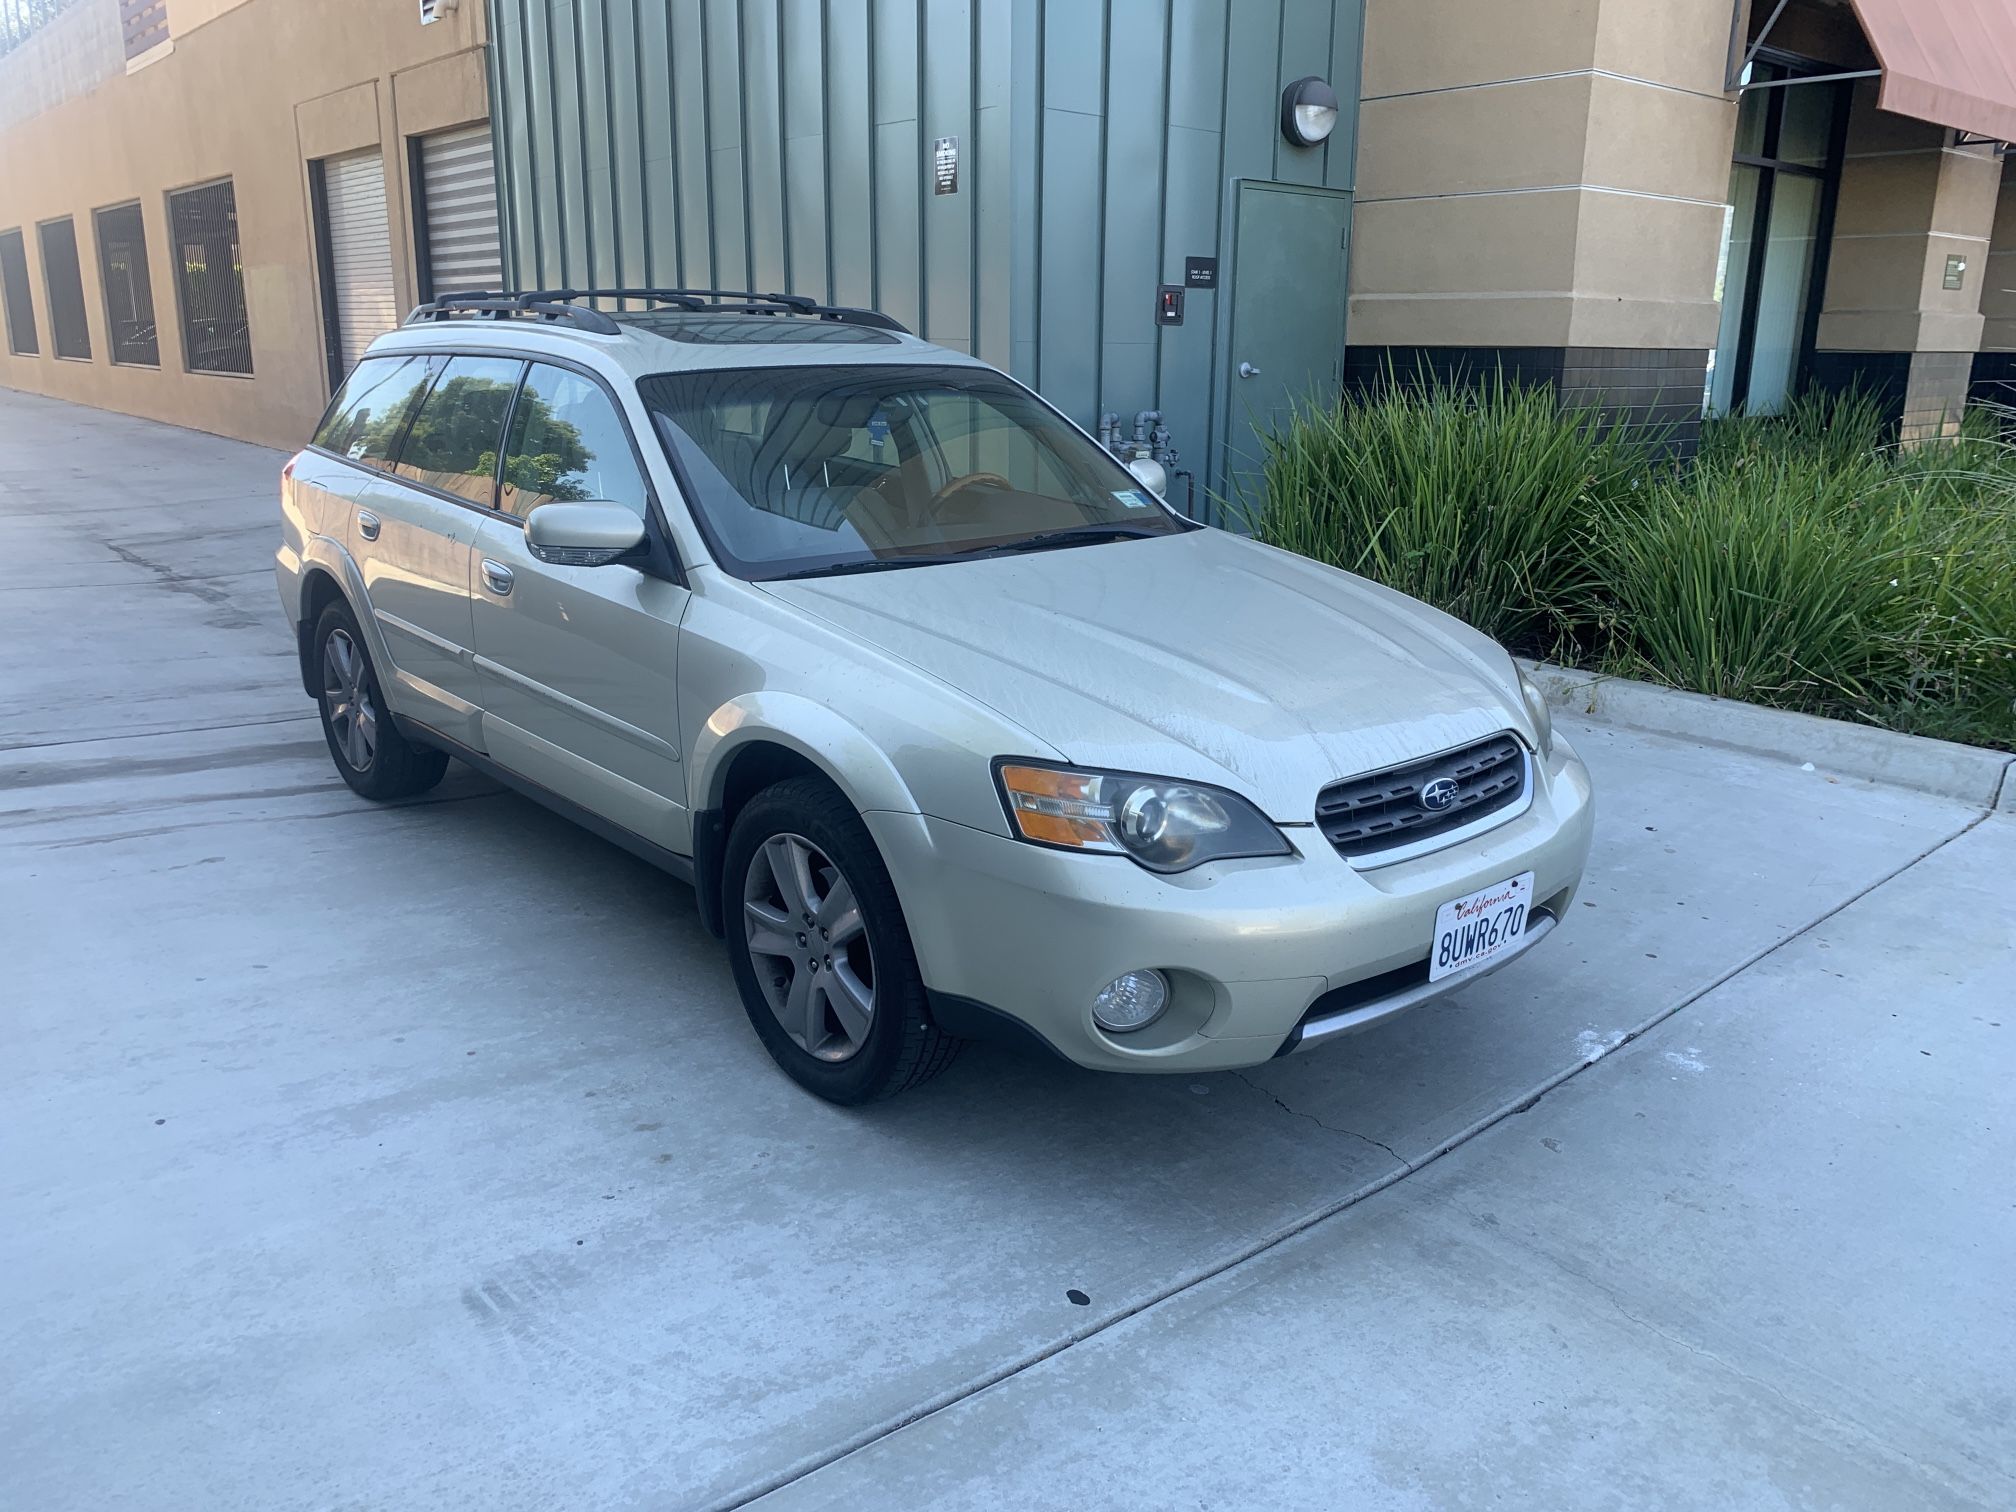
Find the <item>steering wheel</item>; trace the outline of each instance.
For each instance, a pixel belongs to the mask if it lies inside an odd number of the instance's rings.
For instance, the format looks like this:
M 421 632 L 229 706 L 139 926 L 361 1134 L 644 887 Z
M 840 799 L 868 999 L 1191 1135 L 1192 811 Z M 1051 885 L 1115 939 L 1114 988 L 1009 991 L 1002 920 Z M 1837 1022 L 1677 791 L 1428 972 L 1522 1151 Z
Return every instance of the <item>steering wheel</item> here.
M 988 470 L 968 474 L 950 480 L 935 491 L 928 505 L 928 512 L 935 519 L 948 502 L 967 489 L 982 486 L 991 486 L 1006 490 L 1012 489 L 1014 485 L 1000 474 Z

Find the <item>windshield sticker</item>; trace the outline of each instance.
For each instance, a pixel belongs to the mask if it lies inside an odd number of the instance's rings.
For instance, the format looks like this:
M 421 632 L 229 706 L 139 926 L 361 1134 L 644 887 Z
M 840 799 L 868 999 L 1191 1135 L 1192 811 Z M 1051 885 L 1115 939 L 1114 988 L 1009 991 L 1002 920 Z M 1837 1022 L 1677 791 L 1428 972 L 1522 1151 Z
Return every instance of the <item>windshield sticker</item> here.
M 1150 500 L 1140 490 L 1130 489 L 1112 491 L 1112 497 L 1128 509 L 1147 509 L 1152 507 Z

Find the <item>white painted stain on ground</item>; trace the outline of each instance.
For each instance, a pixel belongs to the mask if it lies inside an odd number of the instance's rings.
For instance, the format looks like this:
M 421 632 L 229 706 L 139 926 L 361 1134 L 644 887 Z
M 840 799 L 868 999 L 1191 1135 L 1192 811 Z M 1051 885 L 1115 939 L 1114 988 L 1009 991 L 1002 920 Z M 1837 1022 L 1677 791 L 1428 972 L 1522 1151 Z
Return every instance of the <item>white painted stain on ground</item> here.
M 1662 1059 L 1672 1067 L 1698 1076 L 1707 1069 L 1706 1063 L 1699 1058 L 1700 1053 L 1697 1047 L 1689 1047 L 1682 1050 L 1670 1050 L 1663 1052 Z
M 1625 1036 L 1623 1030 L 1601 1031 L 1589 1028 L 1581 1031 L 1577 1038 L 1578 1053 L 1584 1062 L 1594 1062 L 1621 1043 Z

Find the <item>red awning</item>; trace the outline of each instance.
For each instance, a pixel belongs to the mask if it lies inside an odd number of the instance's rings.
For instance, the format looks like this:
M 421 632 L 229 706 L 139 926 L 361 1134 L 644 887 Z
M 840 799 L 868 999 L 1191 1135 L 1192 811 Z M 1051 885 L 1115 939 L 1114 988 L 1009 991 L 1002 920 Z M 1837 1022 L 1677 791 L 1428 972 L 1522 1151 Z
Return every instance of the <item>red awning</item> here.
M 1882 68 L 1879 109 L 2004 141 L 2016 141 L 2016 0 L 1850 0 Z

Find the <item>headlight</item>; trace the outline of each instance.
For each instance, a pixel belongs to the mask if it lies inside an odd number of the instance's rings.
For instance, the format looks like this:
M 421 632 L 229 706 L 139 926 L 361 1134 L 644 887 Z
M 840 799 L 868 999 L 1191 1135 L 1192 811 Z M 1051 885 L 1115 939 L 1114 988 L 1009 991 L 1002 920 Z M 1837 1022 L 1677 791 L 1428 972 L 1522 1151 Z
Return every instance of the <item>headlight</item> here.
M 1524 672 L 1519 672 L 1519 684 L 1529 714 L 1533 721 L 1541 755 L 1545 757 L 1551 754 L 1552 742 L 1552 730 L 1551 709 L 1544 693 Z
M 1248 801 L 1223 789 L 1167 778 L 1001 761 L 995 771 L 1013 832 L 1024 841 L 1077 851 L 1127 855 L 1147 869 L 1166 873 L 1183 871 L 1213 860 L 1292 854 L 1292 848 L 1281 832 Z

